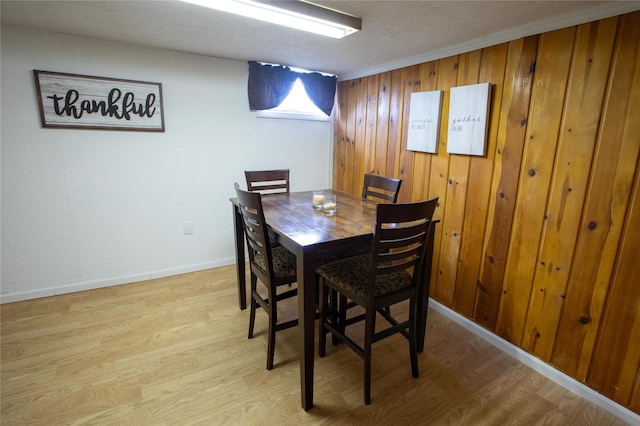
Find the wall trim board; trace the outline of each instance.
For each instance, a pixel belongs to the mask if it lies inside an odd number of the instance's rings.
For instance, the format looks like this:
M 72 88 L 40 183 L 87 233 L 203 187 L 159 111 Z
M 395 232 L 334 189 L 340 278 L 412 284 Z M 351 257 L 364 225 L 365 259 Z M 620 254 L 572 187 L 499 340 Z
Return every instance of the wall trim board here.
M 364 69 L 355 73 L 340 75 L 338 77 L 340 81 L 344 81 L 382 73 L 444 58 L 481 49 L 503 43 L 534 35 L 595 21 L 632 12 L 640 9 L 640 1 L 615 1 L 565 15 L 559 15 L 547 20 L 529 23 L 522 26 L 484 36 L 480 38 L 445 48 L 423 53 L 368 69 Z
M 429 307 L 499 349 L 561 386 L 580 397 L 596 405 L 630 425 L 640 424 L 640 416 L 582 383 L 556 369 L 537 358 L 489 331 L 433 299 L 429 297 Z
M 225 266 L 236 264 L 235 256 L 230 258 L 222 259 L 215 261 L 196 264 L 138 274 L 77 283 L 30 291 L 10 293 L 0 295 L 0 304 L 16 302 L 71 293 L 133 283 L 161 278 Z

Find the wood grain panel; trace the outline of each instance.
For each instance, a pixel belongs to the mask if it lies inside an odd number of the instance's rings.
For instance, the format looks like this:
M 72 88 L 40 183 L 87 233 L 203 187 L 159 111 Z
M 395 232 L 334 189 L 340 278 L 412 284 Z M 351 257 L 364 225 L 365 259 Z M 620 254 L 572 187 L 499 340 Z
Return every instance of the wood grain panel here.
M 416 201 L 428 199 L 429 194 L 428 190 L 431 173 L 431 162 L 432 154 L 417 152 L 414 155 L 414 161 L 413 174 L 411 177 L 412 185 L 412 191 L 411 200 Z M 420 69 L 420 85 L 419 89 L 423 92 L 436 90 L 439 61 L 432 61 L 432 62 L 421 64 Z
M 333 177 L 333 188 L 343 190 L 345 186 L 344 171 L 346 166 L 345 162 L 347 157 L 346 154 L 346 119 L 348 111 L 347 99 L 349 94 L 349 87 L 352 82 L 346 81 L 339 81 L 337 87 L 337 107 L 335 113 L 334 125 L 335 127 L 334 131 L 335 135 L 334 148 Z
M 640 108 L 640 91 L 636 89 L 640 81 L 640 12 L 623 17 L 618 35 L 608 92 L 606 98 L 585 207 L 562 314 L 552 358 L 553 364 L 570 375 L 584 382 L 593 353 L 596 336 L 599 328 L 606 296 L 628 205 L 634 175 L 638 167 L 638 157 L 640 150 L 640 122 L 635 118 Z M 625 124 L 620 126 L 621 117 Z
M 447 182 L 445 205 L 446 214 L 442 222 L 441 253 L 438 266 L 439 273 L 436 296 L 439 301 L 448 306 L 452 306 L 455 289 L 460 247 L 463 236 L 463 225 L 468 187 L 469 167 L 471 159 L 469 155 L 450 155 Z M 459 56 L 458 70 L 456 86 L 461 86 L 479 83 L 478 79 L 482 52 L 479 50 Z M 442 132 L 448 132 L 448 126 L 442 126 Z
M 640 413 L 640 367 L 636 376 L 635 385 L 634 390 L 631 396 L 631 400 L 629 404 L 629 408 L 636 413 Z
M 440 197 L 434 217 L 442 222 L 436 227 L 430 296 L 515 344 L 633 410 L 640 411 L 640 373 L 634 336 L 639 335 L 640 308 L 634 304 L 637 277 L 628 258 L 637 230 L 630 224 L 632 188 L 640 168 L 640 11 L 533 36 L 484 49 L 366 77 L 367 101 L 364 150 L 345 160 L 346 151 L 338 152 L 341 134 L 358 141 L 363 130 L 357 125 L 352 136 L 344 127 L 337 130 L 335 169 L 360 166 L 373 173 L 401 176 L 403 182 L 400 201 Z M 450 87 L 490 80 L 493 84 L 487 154 L 481 158 L 446 154 Z M 407 152 L 405 144 L 410 92 L 436 90 L 444 90 L 438 153 Z M 624 293 L 633 294 L 623 316 L 619 311 Z
M 406 68 L 392 71 L 392 77 L 388 135 L 387 154 L 386 156 L 387 160 L 386 167 L 382 175 L 397 178 L 400 174 L 399 170 L 400 166 L 400 152 L 402 148 L 402 114 L 404 107 L 404 97 L 406 74 Z
M 413 169 L 415 152 L 407 150 L 407 146 L 411 93 L 420 91 L 420 66 L 416 65 L 411 67 L 406 68 L 406 74 L 403 98 L 404 98 L 402 116 L 400 120 L 402 128 L 402 145 L 399 154 L 400 157 L 398 177 L 403 180 L 398 198 L 398 202 L 408 202 L 412 201 Z
M 640 251 L 640 171 L 636 175 L 632 197 L 620 247 L 619 257 L 614 269 L 611 286 L 602 324 L 588 377 L 588 383 L 599 391 L 622 404 L 638 406 L 638 400 L 630 401 L 632 392 L 637 383 L 640 366 L 640 282 L 640 262 L 638 258 Z M 634 392 L 635 398 L 638 399 L 638 393 Z
M 356 161 L 355 155 L 356 123 L 358 111 L 358 88 L 360 84 L 360 79 L 350 81 L 349 92 L 347 99 L 346 130 L 345 145 L 345 149 L 344 153 L 345 157 L 344 179 L 345 189 L 346 192 L 353 192 L 354 176 L 354 168 Z
M 358 79 L 357 85 L 355 89 L 357 98 L 356 107 L 354 146 L 354 157 L 352 183 L 350 187 L 353 189 L 353 195 L 357 194 L 362 190 L 363 178 L 365 171 L 365 163 L 364 163 L 366 144 L 367 104 L 367 86 L 366 81 L 362 79 Z
M 464 221 L 462 225 L 463 232 L 461 242 L 453 305 L 456 311 L 470 318 L 474 315 L 475 302 L 487 217 L 487 209 L 491 186 L 491 182 L 501 110 L 503 83 L 508 44 L 502 44 L 482 50 L 481 64 L 478 79 L 479 83 L 488 82 L 492 84 L 487 140 L 486 157 L 474 156 L 470 159 L 469 172 L 469 189 L 465 206 Z
M 563 305 L 583 207 L 612 56 L 618 17 L 608 19 L 580 26 L 577 32 L 571 69 L 559 137 L 542 239 L 539 250 L 539 259 L 536 266 L 533 285 L 521 346 L 546 361 L 550 360 L 560 316 Z
M 368 173 L 373 173 L 375 170 L 376 146 L 378 107 L 379 75 L 367 77 L 367 95 L 366 99 L 367 107 L 367 117 L 365 143 L 365 154 L 364 158 L 365 172 Z
M 391 95 L 392 71 L 380 74 L 377 115 L 376 139 L 375 160 L 373 174 L 385 175 L 387 162 L 387 152 L 389 133 L 389 123 Z
M 557 140 L 563 108 L 568 76 L 572 55 L 575 27 L 544 34 L 540 39 L 527 133 L 527 141 L 524 152 L 514 216 L 514 222 L 511 236 L 496 330 L 497 334 L 519 346 L 520 345 L 528 303 L 532 289 L 532 282 L 546 209 L 546 205 L 553 168 Z
M 476 321 L 491 330 L 495 329 L 506 263 L 509 240 L 514 212 L 527 123 L 532 85 L 534 76 L 538 36 L 524 38 L 509 43 L 504 86 L 495 154 L 493 175 L 491 185 L 489 205 L 487 214 L 488 218 L 483 259 L 481 266 L 475 314 Z
M 449 105 L 449 88 L 456 86 L 458 67 L 458 56 L 454 56 L 448 58 L 440 59 L 438 67 L 439 71 L 436 90 L 443 90 L 441 122 L 440 129 L 441 129 L 437 155 L 432 155 L 431 164 L 431 174 L 429 182 L 429 193 L 428 198 L 439 197 L 439 203 L 434 213 L 434 220 L 443 220 L 445 214 L 445 210 L 447 189 L 447 180 L 449 164 L 449 156 L 446 151 L 447 129 Z M 438 299 L 440 282 L 440 273 L 439 269 L 442 237 L 442 226 L 435 226 L 434 239 L 434 249 L 431 288 L 430 291 L 431 296 Z M 442 284 L 446 289 L 446 283 Z

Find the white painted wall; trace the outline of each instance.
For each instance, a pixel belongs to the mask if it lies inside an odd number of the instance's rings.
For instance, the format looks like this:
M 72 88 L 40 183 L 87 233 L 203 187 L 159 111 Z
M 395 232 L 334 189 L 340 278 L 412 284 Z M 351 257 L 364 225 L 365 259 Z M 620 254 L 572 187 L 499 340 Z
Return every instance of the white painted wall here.
M 237 181 L 244 187 L 244 169 L 290 168 L 293 192 L 331 186 L 332 127 L 330 122 L 284 120 L 257 118 L 248 108 L 246 89 L 247 63 L 65 36 L 13 27 L 1 27 L 1 302 L 8 302 L 113 285 L 235 263 L 230 197 L 234 196 L 233 182 Z M 156 82 L 162 83 L 166 132 L 157 133 L 55 129 L 41 128 L 33 75 L 33 69 Z M 194 221 L 194 235 L 183 235 L 183 221 Z

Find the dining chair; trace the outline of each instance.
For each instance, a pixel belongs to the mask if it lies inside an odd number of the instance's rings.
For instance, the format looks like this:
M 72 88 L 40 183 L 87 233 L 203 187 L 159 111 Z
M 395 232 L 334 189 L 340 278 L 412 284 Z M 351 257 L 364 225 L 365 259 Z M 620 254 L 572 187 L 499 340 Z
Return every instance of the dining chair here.
M 396 203 L 402 181 L 403 180 L 399 179 L 382 176 L 367 173 L 364 176 L 364 180 L 362 194 L 362 198 L 369 198 L 378 201 Z
M 237 198 L 242 217 L 249 257 L 251 290 L 250 294 L 251 300 L 248 338 L 253 338 L 256 310 L 258 305 L 268 313 L 268 331 L 267 370 L 272 370 L 274 361 L 276 332 L 298 325 L 298 318 L 281 323 L 278 322 L 278 302 L 297 296 L 297 287 L 278 293 L 278 287 L 292 284 L 297 281 L 295 255 L 281 245 L 273 246 L 269 243 L 269 238 L 263 210 L 261 194 L 257 192 L 244 191 L 235 183 Z M 266 297 L 262 296 L 258 290 L 258 279 L 266 291 Z
M 281 169 L 277 170 L 267 170 L 245 171 L 245 175 L 248 191 L 253 192 L 259 192 L 264 195 L 279 193 L 290 193 L 290 173 L 289 169 Z
M 397 201 L 402 180 L 378 175 L 370 174 L 366 173 L 364 176 L 362 198 L 367 199 L 371 199 L 377 202 L 385 202 L 396 203 Z M 348 256 L 366 253 L 369 251 L 369 247 L 366 246 L 353 250 L 345 255 Z M 346 309 L 350 309 L 358 305 L 356 303 L 348 301 L 346 304 Z M 387 311 L 391 308 L 387 307 Z
M 290 194 L 290 173 L 289 169 L 277 169 L 275 170 L 266 170 L 244 171 L 245 175 L 248 191 L 253 192 L 258 192 L 264 195 L 283 193 Z M 279 245 L 275 236 L 272 232 L 269 232 L 271 245 Z
M 417 353 L 417 335 L 419 315 L 416 302 L 419 295 L 425 296 L 423 285 L 429 281 L 422 278 L 424 262 L 431 262 L 425 255 L 427 239 L 438 198 L 427 201 L 398 204 L 377 204 L 373 239 L 369 253 L 342 259 L 318 266 L 316 270 L 319 288 L 319 356 L 324 357 L 326 353 L 326 336 L 329 331 L 334 339 L 344 343 L 364 359 L 364 403 L 369 406 L 371 398 L 371 366 L 372 344 L 399 332 L 409 340 L 410 359 L 413 378 L 419 376 Z M 360 345 L 346 334 L 348 328 L 364 320 L 364 344 Z M 402 320 L 393 317 L 387 307 L 409 299 L 409 313 L 402 315 Z M 343 310 L 347 298 L 364 309 L 364 313 L 347 319 Z M 376 315 L 385 319 L 390 326 L 376 332 Z M 341 303 L 335 303 L 337 295 Z
M 402 181 L 401 179 L 387 177 L 367 173 L 364 176 L 362 198 L 367 199 L 371 199 L 377 202 L 385 202 L 396 203 Z M 352 250 L 344 255 L 339 255 L 336 257 L 347 257 L 359 254 L 369 253 L 369 246 L 363 246 Z M 354 306 L 353 304 L 349 306 Z

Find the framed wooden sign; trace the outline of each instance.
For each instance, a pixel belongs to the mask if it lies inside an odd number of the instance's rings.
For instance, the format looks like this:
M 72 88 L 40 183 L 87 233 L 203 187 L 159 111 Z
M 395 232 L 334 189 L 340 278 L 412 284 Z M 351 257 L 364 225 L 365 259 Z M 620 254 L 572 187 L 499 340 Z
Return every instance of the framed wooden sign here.
M 437 153 L 437 143 L 439 135 L 441 107 L 443 91 L 429 91 L 427 92 L 417 92 L 411 93 L 408 135 L 407 146 L 408 150 L 432 153 Z
M 163 111 L 162 88 L 161 83 L 146 82 L 34 70 L 35 83 L 38 96 L 42 126 L 46 128 L 71 128 L 160 132 L 165 132 Z
M 486 137 L 488 129 L 489 108 L 491 83 L 482 83 L 468 86 L 452 87 L 450 93 L 450 106 L 449 110 L 447 152 L 453 154 L 485 156 Z

